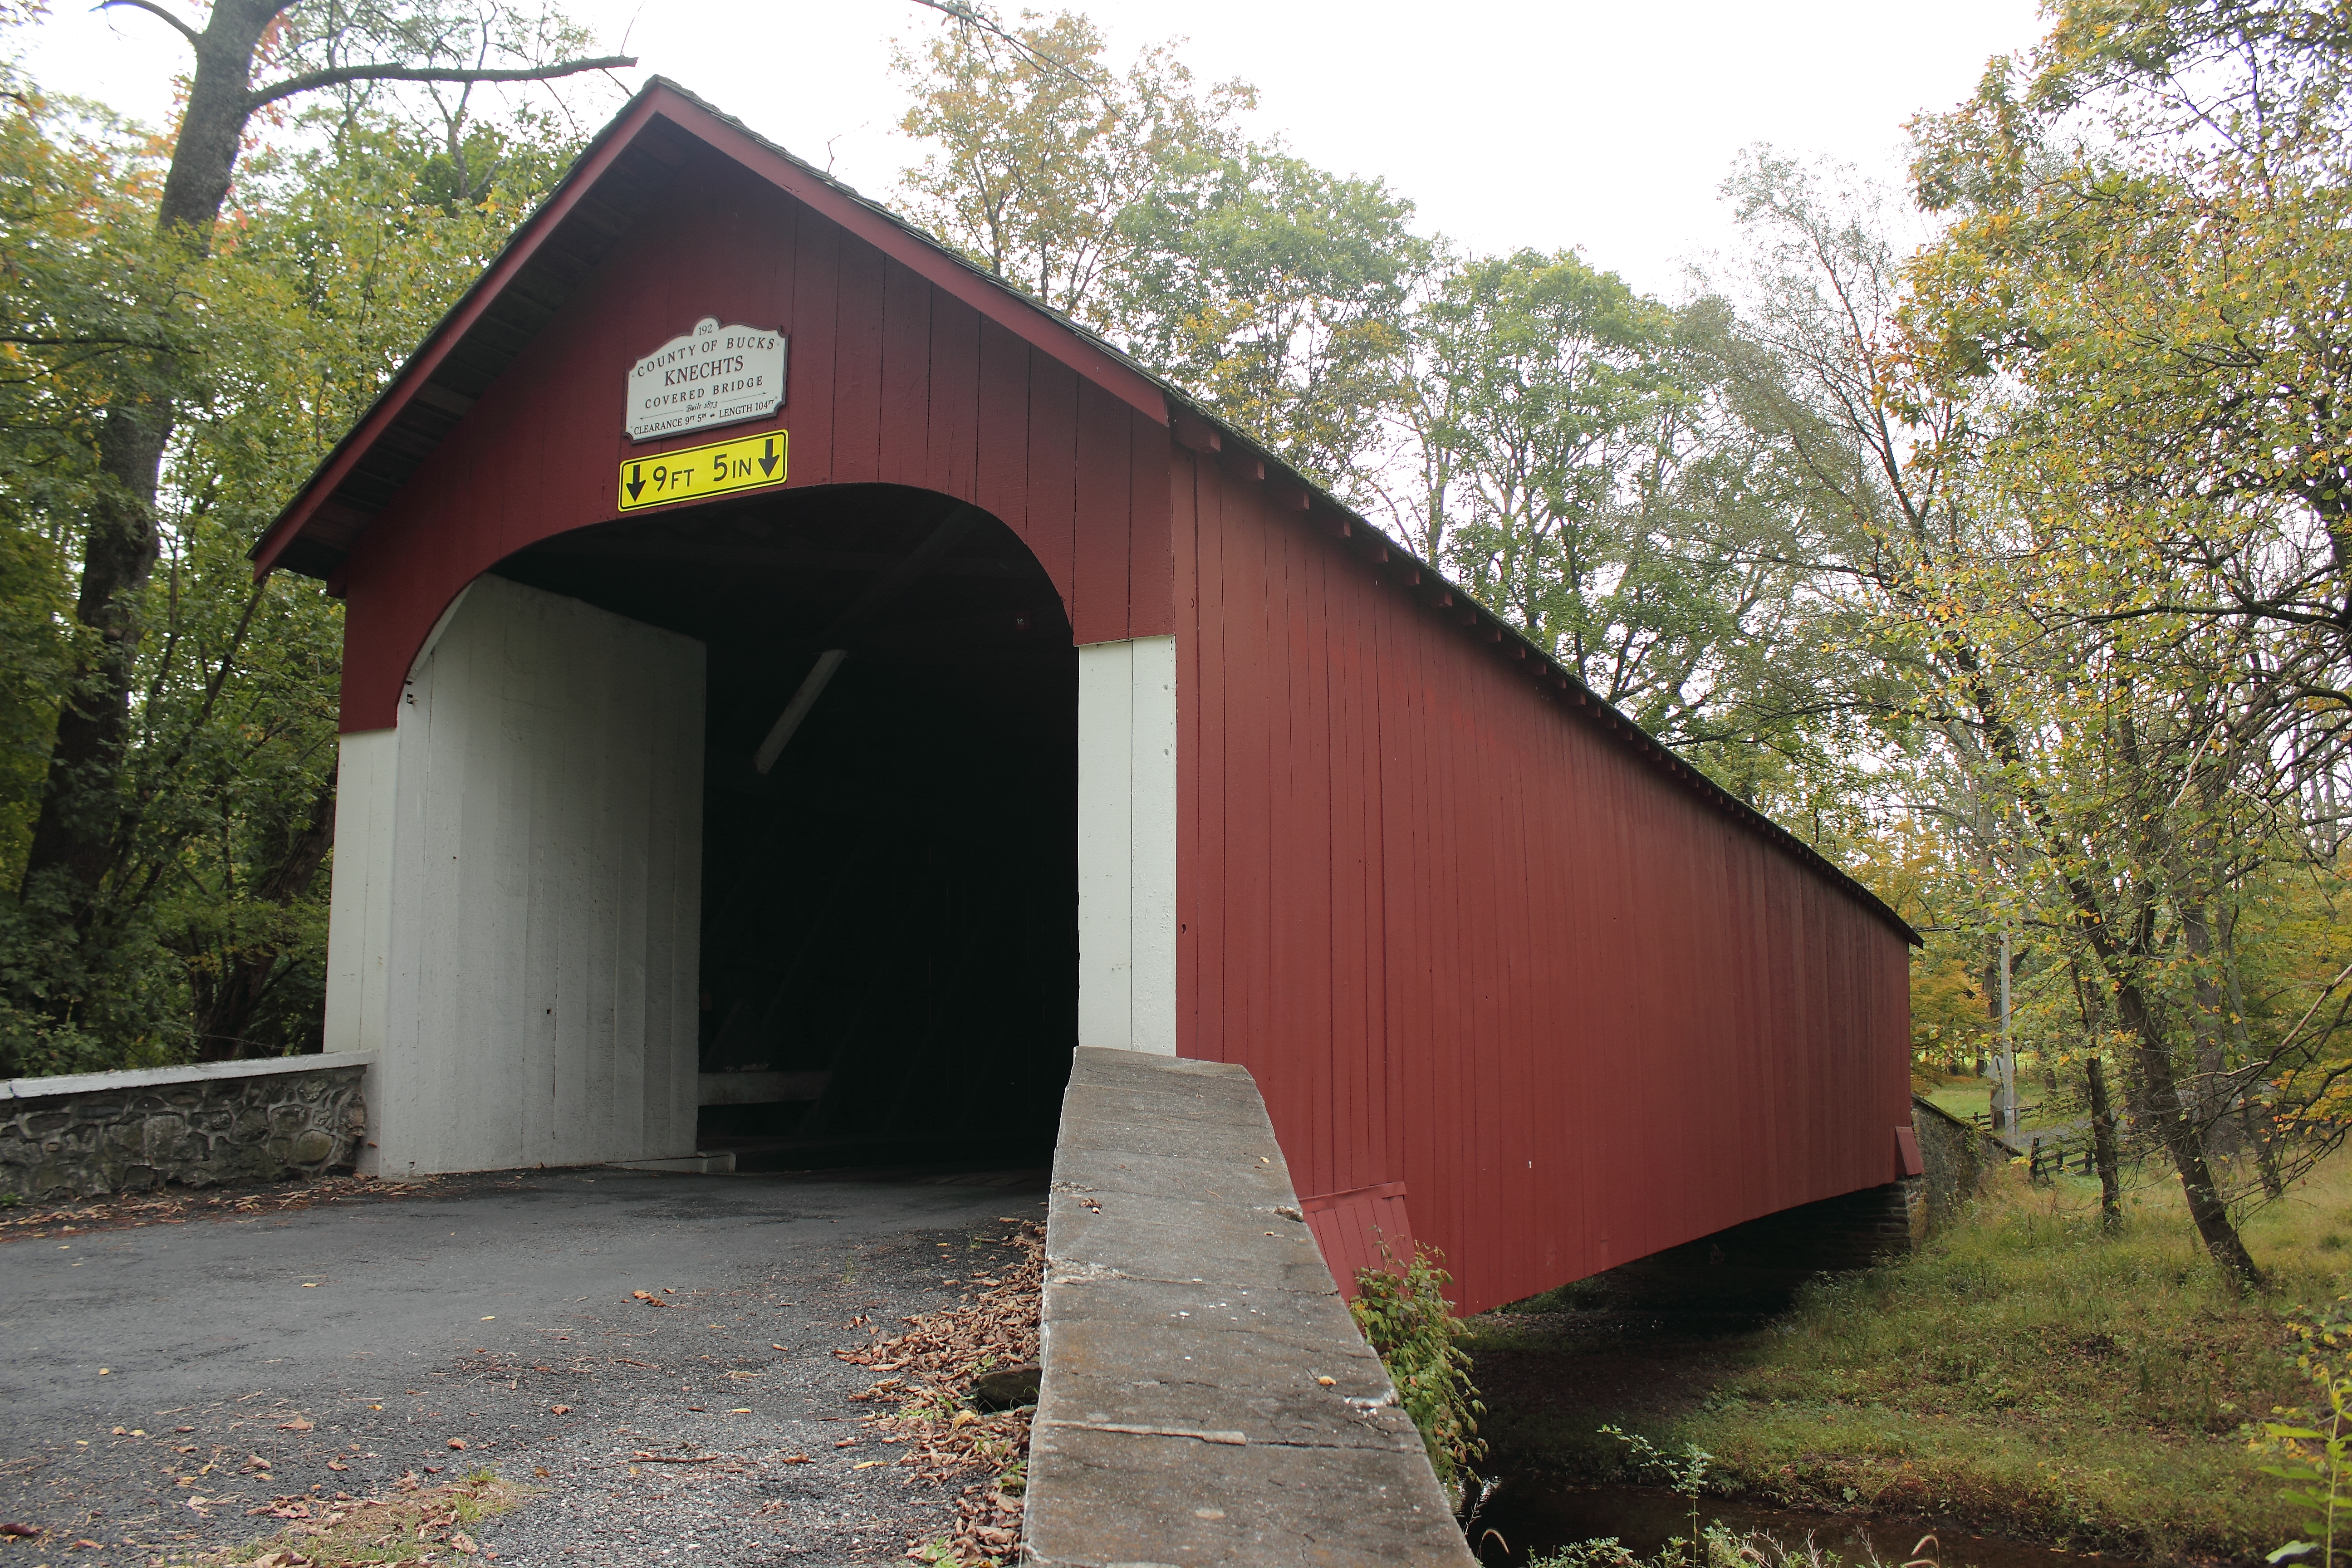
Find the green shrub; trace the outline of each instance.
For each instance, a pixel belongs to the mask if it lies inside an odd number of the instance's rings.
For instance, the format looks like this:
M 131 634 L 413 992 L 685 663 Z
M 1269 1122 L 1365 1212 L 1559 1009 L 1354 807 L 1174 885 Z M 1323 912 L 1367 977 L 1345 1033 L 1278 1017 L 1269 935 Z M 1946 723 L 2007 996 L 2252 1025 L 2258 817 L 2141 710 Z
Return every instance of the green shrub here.
M 2321 1399 L 2317 1407 L 2282 1407 L 2275 1412 L 2285 1419 L 2267 1422 L 2255 1446 L 2273 1447 L 2284 1462 L 2259 1467 L 2263 1473 L 2291 1483 L 2282 1493 L 2284 1501 L 2305 1513 L 2303 1529 L 2317 1540 L 2293 1540 L 2266 1555 L 2272 1564 L 2297 1559 L 2336 1568 L 2339 1521 L 2346 1510 L 2347 1480 L 2352 1480 L 2352 1316 L 2347 1316 L 2345 1298 L 2323 1310 L 2305 1310 L 2294 1331 L 2298 1342 L 2297 1368 Z
M 1358 1295 L 1349 1307 L 1356 1322 L 1385 1366 L 1403 1408 L 1423 1436 L 1433 1467 L 1449 1491 L 1459 1492 L 1486 1454 L 1486 1445 L 1477 1437 L 1477 1418 L 1486 1413 L 1470 1379 L 1471 1359 L 1458 1342 L 1464 1331 L 1442 1291 L 1452 1282 L 1436 1250 L 1418 1246 L 1409 1267 L 1366 1268 L 1357 1274 Z

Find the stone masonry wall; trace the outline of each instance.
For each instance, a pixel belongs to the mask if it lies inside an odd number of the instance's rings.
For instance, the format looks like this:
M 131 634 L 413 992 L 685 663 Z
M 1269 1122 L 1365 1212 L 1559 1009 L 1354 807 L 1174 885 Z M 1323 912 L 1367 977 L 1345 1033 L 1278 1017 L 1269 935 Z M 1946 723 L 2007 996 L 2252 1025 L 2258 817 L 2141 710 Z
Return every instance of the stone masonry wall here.
M 26 1201 L 63 1201 L 176 1183 L 194 1186 L 268 1181 L 317 1173 L 349 1163 L 366 1126 L 361 1082 L 371 1058 L 358 1052 L 199 1067 L 11 1080 L 0 1085 L 0 1191 Z
M 1911 1251 L 1925 1236 L 1928 1225 L 1927 1183 L 1916 1176 L 1773 1214 L 1627 1264 L 1603 1277 L 1618 1293 L 1631 1298 L 1681 1301 L 1698 1296 L 1729 1301 L 1781 1297 L 1814 1274 L 1864 1268 L 1883 1258 Z
M 1940 1227 L 1953 1218 L 1961 1205 L 1978 1194 L 1990 1175 L 2006 1165 L 2011 1152 L 1996 1139 L 1915 1094 L 1913 1100 L 1915 1130 L 1924 1167 L 1927 1216 L 1930 1227 Z

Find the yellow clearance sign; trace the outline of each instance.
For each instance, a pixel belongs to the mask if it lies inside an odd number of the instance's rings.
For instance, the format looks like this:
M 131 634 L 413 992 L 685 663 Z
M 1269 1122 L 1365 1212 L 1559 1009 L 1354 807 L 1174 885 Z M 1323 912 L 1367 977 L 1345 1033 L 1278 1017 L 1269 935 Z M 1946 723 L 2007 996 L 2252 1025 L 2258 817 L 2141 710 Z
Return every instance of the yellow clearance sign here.
M 787 476 L 788 432 L 779 429 L 621 462 L 618 478 L 619 510 L 624 511 L 782 484 Z

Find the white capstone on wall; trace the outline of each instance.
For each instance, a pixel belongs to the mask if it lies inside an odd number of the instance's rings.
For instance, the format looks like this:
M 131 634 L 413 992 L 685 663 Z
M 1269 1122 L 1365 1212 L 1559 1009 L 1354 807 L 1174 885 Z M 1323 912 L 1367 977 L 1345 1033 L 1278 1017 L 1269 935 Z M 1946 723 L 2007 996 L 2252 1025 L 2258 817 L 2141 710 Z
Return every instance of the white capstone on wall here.
M 1077 854 L 1079 904 L 1078 1045 L 1176 1054 L 1176 638 L 1161 637 L 1083 646 L 1079 648 Z
M 560 596 L 486 575 L 436 629 L 404 694 L 395 730 L 344 737 L 331 929 L 327 1049 L 374 1049 L 380 1061 L 369 1085 L 370 1167 L 388 1175 L 673 1157 L 694 1151 L 705 649 L 700 643 Z

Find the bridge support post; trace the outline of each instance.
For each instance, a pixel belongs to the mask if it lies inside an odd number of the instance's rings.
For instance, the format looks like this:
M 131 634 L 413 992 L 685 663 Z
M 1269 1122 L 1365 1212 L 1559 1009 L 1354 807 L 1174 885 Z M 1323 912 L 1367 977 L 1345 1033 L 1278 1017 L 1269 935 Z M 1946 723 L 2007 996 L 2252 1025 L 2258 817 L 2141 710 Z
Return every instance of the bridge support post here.
M 1176 1055 L 1176 639 L 1171 636 L 1086 645 L 1079 648 L 1077 826 L 1079 963 L 1078 1039 L 1080 1045 Z

